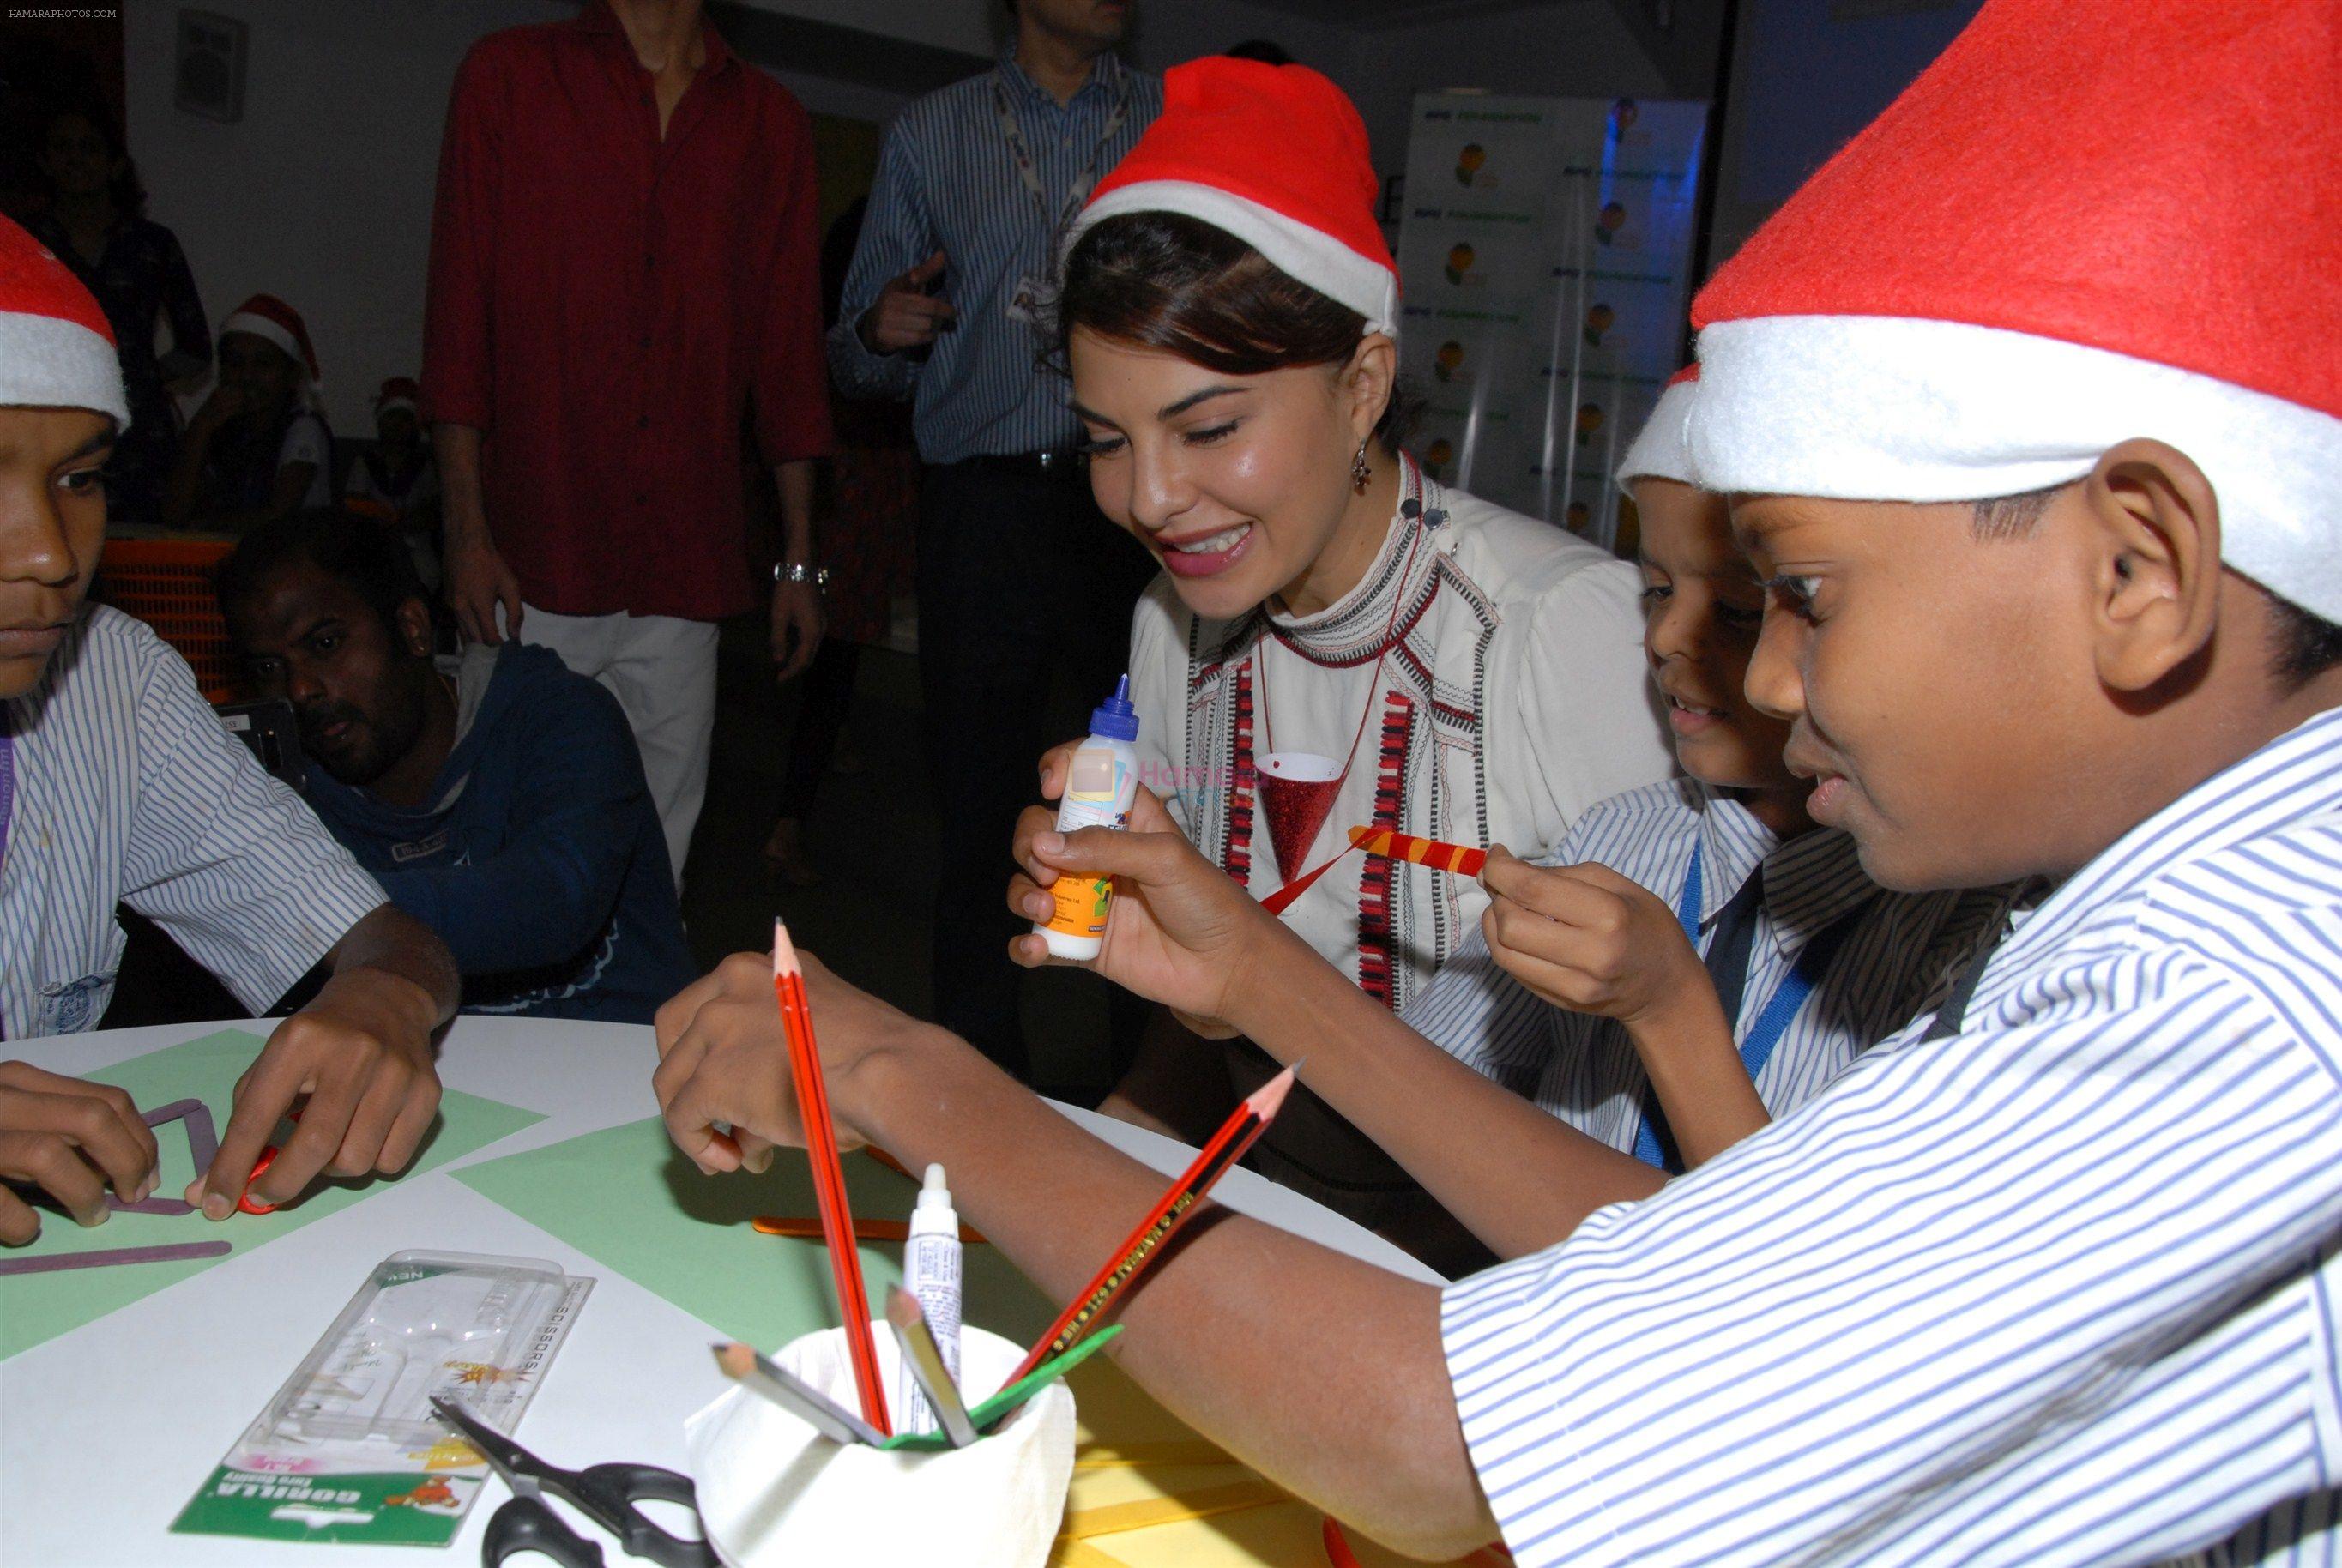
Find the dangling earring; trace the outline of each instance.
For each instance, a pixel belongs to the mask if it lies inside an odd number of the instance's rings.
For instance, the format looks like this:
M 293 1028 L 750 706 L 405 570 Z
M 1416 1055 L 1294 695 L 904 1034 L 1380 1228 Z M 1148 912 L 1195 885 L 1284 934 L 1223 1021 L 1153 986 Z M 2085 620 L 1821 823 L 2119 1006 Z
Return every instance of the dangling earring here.
M 1362 438 L 1350 466 L 1350 474 L 1356 493 L 1364 494 L 1372 477 L 1367 457 L 1369 438 Z

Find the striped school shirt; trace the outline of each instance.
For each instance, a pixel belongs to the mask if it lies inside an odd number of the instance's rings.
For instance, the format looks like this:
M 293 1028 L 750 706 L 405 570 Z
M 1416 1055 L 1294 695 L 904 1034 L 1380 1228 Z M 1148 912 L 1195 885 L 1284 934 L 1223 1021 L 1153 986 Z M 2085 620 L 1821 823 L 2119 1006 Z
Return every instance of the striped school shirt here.
M 1938 1003 L 1961 965 L 2009 908 L 2008 889 L 1887 894 L 1862 873 L 1854 842 L 1843 833 L 1821 830 L 1782 842 L 1742 805 L 1695 781 L 1678 777 L 1616 794 L 1587 809 L 1541 865 L 1602 864 L 1679 908 L 1696 847 L 1701 863 L 1699 920 L 1702 951 L 1713 942 L 1717 917 L 1751 874 L 1764 879 L 1735 1036 L 1744 1041 L 1811 944 L 1829 933 L 1827 965 L 1754 1078 L 1759 1098 L 1777 1118 L 1812 1099 L 1861 1054 Z M 1596 1139 L 1623 1151 L 1634 1151 L 1649 1082 L 1625 1029 L 1614 1021 L 1553 1006 L 1497 967 L 1476 923 L 1460 951 L 1404 1015 L 1406 1023 L 1446 1051 Z
M 2108 1563 L 2337 1560 L 2333 1493 L 2342 1463 L 2342 1277 L 2334 1262 L 2342 1233 L 2342 711 L 2314 718 L 2142 823 L 2027 914 L 1985 968 L 1960 1032 L 1935 1041 L 1910 1028 L 1867 1054 L 1816 1100 L 1643 1202 L 1597 1212 L 1566 1243 L 1451 1285 L 1444 1302 L 1444 1345 L 1470 1456 L 1511 1549 L 1525 1568 L 1561 1563 Z
M 1094 183 L 1106 175 L 1161 110 L 1161 82 L 1128 69 L 1111 53 L 1096 59 L 1088 81 L 1063 105 L 1033 81 L 1013 59 L 1013 45 L 996 67 L 917 100 L 901 113 L 885 136 L 862 233 L 846 279 L 839 317 L 828 338 L 832 373 L 848 396 L 898 399 L 915 394 L 915 436 L 924 462 L 945 464 L 979 454 L 1012 454 L 1071 446 L 1077 434 L 1066 379 L 1037 365 L 1043 340 L 1027 320 L 1010 315 L 1011 299 L 1023 279 L 1054 280 L 1062 223 Z M 938 335 L 923 361 L 908 354 L 875 355 L 863 345 L 855 326 L 887 283 L 941 248 L 949 258 L 941 290 L 957 310 L 955 323 Z M 1021 175 L 999 116 L 1004 95 L 1049 206 L 1047 218 Z
M 96 1026 L 110 998 L 125 937 L 115 915 L 118 901 L 152 919 L 256 1014 L 266 1011 L 385 896 L 292 791 L 269 775 L 205 704 L 185 663 L 145 624 L 108 607 L 89 607 L 30 692 L 4 704 L 14 752 L 15 793 L 0 877 L 0 1021 L 9 1040 L 74 1033 Z

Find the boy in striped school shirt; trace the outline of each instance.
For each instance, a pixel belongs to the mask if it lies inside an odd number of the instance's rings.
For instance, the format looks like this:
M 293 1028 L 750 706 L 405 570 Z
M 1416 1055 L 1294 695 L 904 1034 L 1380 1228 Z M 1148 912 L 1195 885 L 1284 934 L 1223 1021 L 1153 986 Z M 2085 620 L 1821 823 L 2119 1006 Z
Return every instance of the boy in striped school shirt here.
M 1887 894 L 1863 874 L 1852 838 L 1817 826 L 1805 810 L 1807 787 L 1785 765 L 1787 724 L 1750 705 L 1742 689 L 1767 595 L 1734 539 L 1725 499 L 1689 485 L 1682 434 L 1696 383 L 1688 370 L 1668 387 L 1618 470 L 1637 505 L 1650 674 L 1665 703 L 1685 776 L 1629 791 L 1593 805 L 1551 852 L 1532 864 L 1495 848 L 1484 876 L 1494 898 L 1485 920 L 1403 1017 L 1424 1038 L 1602 1143 L 1673 1174 L 1696 1165 L 1818 1094 L 1851 1061 L 1933 1005 L 1967 954 L 2007 910 L 2007 888 Z M 1595 1204 L 1544 1186 L 1529 1201 L 1548 1227 L 1535 1244 L 1558 1242 Z
M 215 1221 L 233 1212 L 264 1145 L 298 1096 L 308 1096 L 300 1124 L 253 1194 L 275 1204 L 291 1201 L 323 1170 L 346 1178 L 403 1168 L 433 1122 L 439 1098 L 430 1036 L 455 1011 L 457 976 L 444 947 L 421 925 L 398 912 L 291 793 L 269 777 L 206 706 L 186 665 L 144 625 L 108 607 L 84 604 L 105 537 L 105 464 L 128 416 L 111 329 L 86 290 L 22 228 L 0 219 L 0 1038 L 70 1034 L 96 1026 L 123 948 L 115 906 L 125 901 L 156 921 L 258 1013 L 316 968 L 326 975 L 312 1001 L 278 1024 L 238 1085 L 216 1157 L 184 1194 Z M 105 1220 L 105 1188 L 131 1201 L 152 1195 L 156 1143 L 122 1090 L 0 1061 L 0 1179 L 35 1190 L 85 1226 Z M 31 1241 L 40 1222 L 20 1191 L 0 1184 L 0 1243 Z
M 1702 372 L 1688 428 L 1693 479 L 1732 498 L 1736 531 L 1772 584 L 1750 700 L 1792 721 L 1791 765 L 1817 782 L 1808 810 L 1854 836 L 1874 880 L 1913 890 L 2048 877 L 2053 890 L 1960 977 L 1937 1014 L 1868 1052 L 1818 1097 L 1643 1202 L 1598 1213 L 1559 1245 L 1436 1291 L 1227 1215 L 1164 1260 L 1121 1309 L 1120 1364 L 1195 1425 L 1301 1496 L 1426 1557 L 1501 1535 L 1518 1563 L 2332 1563 L 2342 1464 L 2342 278 L 2330 265 L 2342 157 L 2342 10 L 2179 0 L 1989 0 L 1957 42 L 1726 264 L 1695 305 Z M 964 1213 L 1047 1290 L 1070 1293 L 1157 1183 L 985 1068 L 968 1050 L 810 967 L 836 1119 L 908 1163 L 946 1162 Z M 1099 968 L 1251 1034 L 1316 1000 L 1286 994 L 1256 927 L 1199 879 L 1147 880 L 1170 856 L 1158 834 L 1095 832 L 1035 846 L 1049 865 L 1121 880 Z M 765 960 L 739 959 L 668 1004 L 656 1082 L 675 1141 L 708 1169 L 762 1163 L 796 1131 Z

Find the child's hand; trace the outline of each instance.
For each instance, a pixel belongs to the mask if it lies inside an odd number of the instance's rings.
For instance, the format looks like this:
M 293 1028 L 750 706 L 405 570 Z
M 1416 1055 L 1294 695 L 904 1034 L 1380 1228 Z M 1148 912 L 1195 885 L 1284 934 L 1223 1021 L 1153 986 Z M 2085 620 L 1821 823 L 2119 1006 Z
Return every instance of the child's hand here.
M 1675 912 L 1646 888 L 1596 863 L 1556 868 L 1535 867 L 1499 847 L 1491 851 L 1481 878 L 1493 897 L 1482 926 L 1497 965 L 1532 992 L 1564 1008 L 1616 1019 L 1630 1026 L 1651 1022 L 1686 994 L 1712 993 L 1710 982 Z
M 660 1062 L 652 1083 L 672 1140 L 706 1173 L 768 1168 L 775 1145 L 802 1146 L 806 1140 L 794 1091 L 785 1030 L 776 1004 L 770 954 L 735 954 L 660 1008 L 654 1021 Z M 926 1026 L 839 979 L 810 954 L 798 950 L 841 1152 L 865 1142 L 848 1110 L 855 1071 L 867 1059 Z
M 288 1204 L 321 1173 L 345 1179 L 404 1171 L 433 1124 L 442 1094 L 432 1043 L 436 1010 L 428 994 L 406 977 L 361 964 L 332 975 L 309 1004 L 280 1023 L 235 1085 L 232 1110 L 212 1165 L 185 1190 L 184 1197 L 215 1221 L 228 1218 L 246 1192 L 259 1203 Z M 305 1094 L 306 1100 L 295 1131 L 263 1174 L 251 1175 L 275 1128 Z
M 1008 884 L 1009 907 L 1028 919 L 1046 920 L 1055 907 L 1047 890 L 1060 875 L 1111 875 L 1115 884 L 1101 954 L 1083 964 L 1136 994 L 1166 1004 L 1201 1033 L 1216 1033 L 1251 995 L 1249 977 L 1290 934 L 1226 874 L 1193 849 L 1154 794 L 1141 785 L 1136 792 L 1127 829 L 1089 828 L 1060 835 L 1046 807 L 1029 807 L 1020 821 L 1013 853 L 1023 869 Z M 1024 967 L 1070 962 L 1051 957 L 1038 935 L 1023 935 L 1011 942 L 1011 957 Z
M 215 384 L 189 423 L 191 427 L 199 426 L 207 431 L 214 431 L 249 409 L 248 400 L 240 387 L 222 382 Z
M 122 1090 L 54 1074 L 20 1062 L 0 1063 L 0 1176 L 38 1186 L 57 1201 L 80 1225 L 95 1225 L 108 1215 L 104 1189 L 110 1184 L 123 1200 L 135 1203 L 150 1195 L 156 1175 L 157 1144 L 128 1095 Z M 0 1243 L 20 1246 L 37 1236 L 40 1220 L 29 1205 L 0 1186 Z

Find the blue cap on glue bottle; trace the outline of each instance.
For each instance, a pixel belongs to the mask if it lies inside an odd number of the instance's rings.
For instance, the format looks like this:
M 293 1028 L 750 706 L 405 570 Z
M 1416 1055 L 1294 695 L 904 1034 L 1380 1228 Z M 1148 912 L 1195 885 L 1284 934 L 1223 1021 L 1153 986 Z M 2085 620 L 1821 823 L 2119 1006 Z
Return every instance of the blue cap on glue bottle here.
M 1126 674 L 1118 677 L 1116 691 L 1093 710 L 1090 724 L 1091 734 L 1110 739 L 1134 742 L 1138 734 L 1139 723 L 1135 707 L 1129 697 L 1129 675 Z

